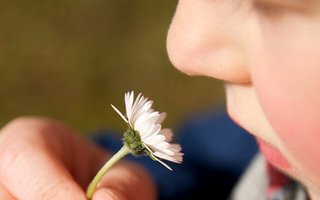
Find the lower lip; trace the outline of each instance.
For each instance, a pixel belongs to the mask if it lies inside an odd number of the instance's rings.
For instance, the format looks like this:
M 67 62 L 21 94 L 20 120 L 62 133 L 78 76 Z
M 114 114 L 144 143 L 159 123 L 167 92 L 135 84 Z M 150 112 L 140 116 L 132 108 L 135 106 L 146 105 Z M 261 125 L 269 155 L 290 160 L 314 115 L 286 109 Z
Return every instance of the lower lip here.
M 277 148 L 264 141 L 260 139 L 257 139 L 259 146 L 262 152 L 270 163 L 276 167 L 281 169 L 286 170 L 290 168 L 290 165 L 286 158 L 281 154 Z

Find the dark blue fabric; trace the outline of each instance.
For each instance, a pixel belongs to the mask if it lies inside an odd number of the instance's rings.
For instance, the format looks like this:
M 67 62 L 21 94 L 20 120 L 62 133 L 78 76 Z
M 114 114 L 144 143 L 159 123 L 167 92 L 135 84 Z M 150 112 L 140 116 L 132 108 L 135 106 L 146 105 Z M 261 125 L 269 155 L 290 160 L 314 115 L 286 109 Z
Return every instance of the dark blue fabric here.
M 174 130 L 175 134 L 174 142 L 180 143 L 183 149 L 185 156 L 182 164 L 178 164 L 166 162 L 174 171 L 170 171 L 160 164 L 146 157 L 135 158 L 131 157 L 128 158 L 140 163 L 150 172 L 157 184 L 160 192 L 159 200 L 184 199 L 182 200 L 195 199 L 208 199 L 227 199 L 230 191 L 241 174 L 257 151 L 257 146 L 255 140 L 244 130 L 232 122 L 224 110 L 217 109 L 197 113 L 183 120 L 177 130 Z M 99 145 L 115 151 L 119 150 L 122 145 L 121 142 L 120 134 L 109 131 L 100 131 L 93 134 L 93 138 Z

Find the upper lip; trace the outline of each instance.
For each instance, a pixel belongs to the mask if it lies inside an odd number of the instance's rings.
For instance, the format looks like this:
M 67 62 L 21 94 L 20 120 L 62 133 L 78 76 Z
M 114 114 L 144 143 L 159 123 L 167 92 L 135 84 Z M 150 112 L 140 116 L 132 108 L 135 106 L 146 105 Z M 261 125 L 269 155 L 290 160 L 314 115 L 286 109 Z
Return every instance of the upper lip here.
M 238 120 L 232 115 L 228 114 L 228 115 L 230 118 L 236 125 L 241 126 Z

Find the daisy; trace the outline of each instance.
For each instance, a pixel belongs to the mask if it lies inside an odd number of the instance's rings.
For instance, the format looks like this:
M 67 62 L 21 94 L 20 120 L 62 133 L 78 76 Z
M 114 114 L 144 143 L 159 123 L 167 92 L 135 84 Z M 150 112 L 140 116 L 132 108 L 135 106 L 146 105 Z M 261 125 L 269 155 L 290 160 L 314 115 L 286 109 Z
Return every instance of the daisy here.
M 166 113 L 159 113 L 158 111 L 154 111 L 152 108 L 153 101 L 149 100 L 140 93 L 134 101 L 134 91 L 125 93 L 125 103 L 126 113 L 124 116 L 115 106 L 111 105 L 112 107 L 121 117 L 128 125 L 128 130 L 124 134 L 123 140 L 125 144 L 130 148 L 131 152 L 135 155 L 147 154 L 154 160 L 159 162 L 169 169 L 172 170 L 169 166 L 159 159 L 163 159 L 171 161 L 177 163 L 181 163 L 182 159 L 183 153 L 181 153 L 181 148 L 179 144 L 171 144 L 169 143 L 172 139 L 173 134 L 171 130 L 166 128 L 164 129 L 161 128 L 161 124 L 166 117 Z
M 173 133 L 171 129 L 166 128 L 162 128 L 161 124 L 165 118 L 167 114 L 152 110 L 153 101 L 150 100 L 139 93 L 135 100 L 133 91 L 125 93 L 125 105 L 126 113 L 122 114 L 115 106 L 111 105 L 112 107 L 120 116 L 124 120 L 128 127 L 123 136 L 123 147 L 111 158 L 106 163 L 99 171 L 90 184 L 87 190 L 87 195 L 88 199 L 91 199 L 97 185 L 105 173 L 117 162 L 126 155 L 130 153 L 137 156 L 140 155 L 147 155 L 154 160 L 159 162 L 170 170 L 172 170 L 168 165 L 161 160 L 162 159 L 177 163 L 181 163 L 183 159 L 183 154 L 181 151 L 181 145 L 169 143 L 172 141 Z

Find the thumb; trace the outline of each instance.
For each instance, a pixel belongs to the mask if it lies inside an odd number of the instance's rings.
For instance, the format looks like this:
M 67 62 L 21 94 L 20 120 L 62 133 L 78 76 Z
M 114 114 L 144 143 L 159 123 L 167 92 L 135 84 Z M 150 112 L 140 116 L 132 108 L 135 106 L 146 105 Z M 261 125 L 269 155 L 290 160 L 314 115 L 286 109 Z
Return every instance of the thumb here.
M 93 196 L 93 200 L 153 200 L 157 199 L 156 191 L 154 183 L 147 171 L 140 166 L 136 164 L 124 161 L 118 164 L 117 164 L 106 173 L 99 184 Z

